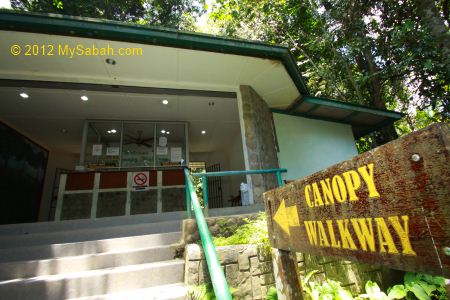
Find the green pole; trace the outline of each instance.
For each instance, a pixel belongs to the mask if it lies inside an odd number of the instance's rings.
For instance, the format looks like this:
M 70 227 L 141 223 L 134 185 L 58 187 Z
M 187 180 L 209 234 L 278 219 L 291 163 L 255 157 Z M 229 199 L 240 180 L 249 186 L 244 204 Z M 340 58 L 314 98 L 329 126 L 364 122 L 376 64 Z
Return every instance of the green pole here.
M 186 204 L 187 218 L 190 219 L 191 217 L 191 200 L 188 185 L 188 179 L 185 175 L 185 181 L 186 199 Z
M 207 177 L 205 176 L 202 177 L 203 195 L 203 200 L 204 208 L 207 209 L 208 209 L 208 190 Z
M 187 169 L 185 169 L 185 175 L 188 179 L 187 181 L 189 192 L 191 196 L 192 204 L 198 227 L 208 267 L 216 298 L 219 300 L 233 300 L 221 266 L 217 257 L 216 251 L 205 219 L 203 215 L 202 210 L 193 186 L 192 182 L 189 177 L 189 173 Z
M 279 186 L 281 187 L 283 184 L 282 175 L 281 177 L 281 173 L 282 172 L 278 171 L 276 173 L 278 183 L 278 187 Z

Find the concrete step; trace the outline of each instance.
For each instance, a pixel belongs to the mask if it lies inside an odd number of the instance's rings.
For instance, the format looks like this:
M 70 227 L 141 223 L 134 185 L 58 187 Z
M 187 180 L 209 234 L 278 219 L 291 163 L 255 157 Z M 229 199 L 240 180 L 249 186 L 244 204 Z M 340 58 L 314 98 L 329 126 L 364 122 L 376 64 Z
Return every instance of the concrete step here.
M 175 246 L 161 246 L 142 248 L 117 252 L 107 252 L 103 253 L 68 257 L 53 259 L 25 261 L 10 262 L 0 263 L 0 280 L 34 277 L 49 275 L 64 274 L 68 273 L 85 271 L 97 269 L 103 269 L 131 265 L 170 260 L 175 258 Z
M 187 287 L 183 284 L 172 284 L 170 285 L 164 285 L 156 287 L 135 290 L 118 293 L 98 295 L 88 297 L 76 298 L 68 299 L 71 300 L 182 300 L 186 299 L 187 291 Z
M 105 227 L 97 227 L 59 231 L 39 232 L 31 234 L 12 235 L 2 236 L 0 239 L 0 248 L 13 248 L 18 247 L 39 245 L 67 243 L 83 241 L 113 238 L 140 235 L 146 235 L 156 233 L 163 233 L 181 231 L 181 221 L 165 221 L 165 222 L 125 225 Z
M 69 243 L 52 244 L 29 246 L 25 246 L 13 248 L 6 248 L 0 249 L 0 262 L 5 262 L 31 260 L 39 260 L 74 256 L 98 254 L 104 252 L 112 252 L 129 251 L 134 249 L 141 248 L 161 246 L 165 246 L 178 243 L 181 238 L 181 231 L 171 232 L 158 234 L 142 235 L 118 238 L 106 239 L 90 241 L 85 241 Z
M 180 221 L 185 218 L 187 212 L 181 211 L 171 212 L 155 214 L 144 214 L 128 216 L 109 217 L 94 219 L 85 219 L 61 221 L 49 222 L 28 223 L 1 225 L 0 228 L 0 237 L 2 236 L 39 233 L 53 231 L 61 231 L 87 229 L 94 227 L 98 228 L 101 227 L 105 227 L 129 225 L 147 223 L 153 223 L 171 221 Z
M 118 293 L 127 291 L 183 282 L 184 266 L 184 260 L 172 260 L 167 261 L 125 266 L 121 267 L 70 273 L 59 275 L 51 275 L 35 277 L 24 279 L 17 279 L 0 282 L 0 294 L 2 299 L 15 300 L 57 300 Z

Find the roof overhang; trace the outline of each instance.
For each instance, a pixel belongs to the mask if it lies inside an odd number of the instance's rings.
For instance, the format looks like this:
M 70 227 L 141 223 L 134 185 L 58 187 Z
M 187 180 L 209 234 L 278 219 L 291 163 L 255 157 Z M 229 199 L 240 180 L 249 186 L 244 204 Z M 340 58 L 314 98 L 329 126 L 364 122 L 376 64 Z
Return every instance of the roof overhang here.
M 16 81 L 22 79 L 25 86 L 33 81 L 50 82 L 58 82 L 115 86 L 158 88 L 174 90 L 206 90 L 212 92 L 235 92 L 238 85 L 250 85 L 263 97 L 270 107 L 278 112 L 350 124 L 358 137 L 401 118 L 403 114 L 360 106 L 333 100 L 311 97 L 293 58 L 287 48 L 252 41 L 233 39 L 150 26 L 143 26 L 112 21 L 48 14 L 19 13 L 8 11 L 0 11 L 0 33 L 2 42 L 0 46 L 0 79 Z M 105 64 L 105 59 L 96 57 L 69 59 L 62 57 L 11 57 L 10 48 L 14 43 L 43 44 L 95 44 L 99 47 L 110 45 L 115 48 L 141 46 L 146 54 L 146 58 L 120 57 L 120 63 L 113 67 Z
M 322 98 L 309 96 L 303 96 L 301 104 L 292 106 L 288 109 L 283 110 L 277 109 L 272 109 L 273 112 L 327 121 L 351 125 L 352 127 L 355 138 L 357 139 L 374 131 L 392 123 L 404 116 L 403 114 L 396 112 L 387 110 L 372 108 L 360 105 Z

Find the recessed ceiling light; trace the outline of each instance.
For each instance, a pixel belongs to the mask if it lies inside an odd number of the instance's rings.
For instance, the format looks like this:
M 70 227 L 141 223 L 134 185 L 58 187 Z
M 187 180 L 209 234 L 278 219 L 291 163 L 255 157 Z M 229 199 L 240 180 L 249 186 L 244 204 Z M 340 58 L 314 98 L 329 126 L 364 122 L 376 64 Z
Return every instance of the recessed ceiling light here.
M 162 103 L 165 105 L 166 105 L 170 102 L 166 99 L 165 99 L 161 101 L 163 102 Z
M 82 101 L 88 101 L 89 99 L 86 95 L 82 95 L 81 98 Z
M 203 130 L 202 129 L 201 134 L 206 134 L 206 132 L 207 131 Z
M 29 96 L 27 93 L 23 92 L 19 94 L 22 98 L 26 99 L 30 97 Z
M 116 64 L 116 61 L 115 60 L 111 58 L 108 58 L 105 60 L 107 64 L 114 65 Z
M 163 129 L 162 131 L 161 129 L 161 133 L 164 134 L 167 132 Z
M 166 134 L 169 135 L 170 133 L 170 131 L 167 131 Z

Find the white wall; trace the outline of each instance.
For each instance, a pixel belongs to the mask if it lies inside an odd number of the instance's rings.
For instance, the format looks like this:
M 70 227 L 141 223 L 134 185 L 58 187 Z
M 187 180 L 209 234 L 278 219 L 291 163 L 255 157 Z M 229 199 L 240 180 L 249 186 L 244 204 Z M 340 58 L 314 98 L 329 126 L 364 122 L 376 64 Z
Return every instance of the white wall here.
M 39 213 L 39 221 L 47 221 L 49 216 L 50 207 L 53 190 L 53 186 L 55 175 L 56 168 L 58 168 L 74 170 L 79 161 L 79 154 L 75 154 L 63 151 L 56 148 L 49 148 L 49 155 L 45 177 L 44 183 L 44 187 L 41 202 Z
M 242 139 L 239 130 L 230 142 L 228 147 L 212 152 L 190 153 L 190 161 L 205 161 L 207 166 L 219 163 L 220 165 L 221 171 L 240 170 L 245 170 L 242 143 Z M 246 181 L 245 176 L 226 176 L 222 178 L 222 190 L 223 206 L 231 206 L 231 204 L 228 200 L 232 197 L 237 196 L 239 192 L 240 183 Z
M 241 133 L 239 130 L 232 140 L 229 147 L 227 149 L 230 164 L 229 165 L 229 170 L 237 171 L 241 170 L 245 170 L 245 166 L 244 159 Z M 230 196 L 237 196 L 240 192 L 240 182 L 246 182 L 246 176 L 236 176 L 238 175 L 230 177 Z M 223 202 L 227 202 L 227 206 L 231 206 L 231 202 L 228 202 L 229 198 L 228 198 Z
M 289 180 L 299 179 L 357 155 L 357 150 L 350 125 L 323 121 L 281 114 L 274 113 L 274 119 L 277 137 L 280 150 L 279 157 L 280 167 L 289 169 L 286 178 Z

